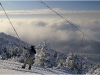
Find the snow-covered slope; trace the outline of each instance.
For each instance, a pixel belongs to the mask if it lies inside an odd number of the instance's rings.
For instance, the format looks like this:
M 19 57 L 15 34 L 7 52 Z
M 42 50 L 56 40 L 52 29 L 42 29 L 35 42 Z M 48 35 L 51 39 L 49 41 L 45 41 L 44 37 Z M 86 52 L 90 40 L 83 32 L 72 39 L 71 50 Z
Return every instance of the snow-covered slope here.
M 17 38 L 10 35 L 8 35 L 4 33 L 0 33 L 0 45 L 6 45 L 11 46 L 12 45 L 19 46 L 22 45 L 20 46 L 25 45 L 28 43 L 22 41 Z
M 23 49 L 24 46 L 28 46 L 29 44 L 20 40 L 15 37 L 8 35 L 4 33 L 0 33 L 0 55 L 2 58 L 3 59 L 8 59 L 13 57 L 17 57 L 21 56 L 21 52 L 22 54 L 24 50 Z
M 36 57 L 35 62 L 32 68 L 32 71 L 30 71 L 26 69 L 25 70 L 21 69 L 20 68 L 22 64 L 22 63 L 19 62 L 24 62 L 25 58 L 26 60 L 27 54 L 27 50 L 23 49 L 24 46 L 28 46 L 27 47 L 30 45 L 12 36 L 8 35 L 4 33 L 0 33 L 0 60 L 1 58 L 0 63 L 0 73 L 16 73 L 14 74 L 19 73 L 28 73 L 45 74 L 49 73 L 50 74 L 64 74 L 71 73 L 67 70 L 66 69 L 68 68 L 64 69 L 65 70 L 58 68 L 60 69 L 57 69 L 57 65 L 60 63 L 57 61 L 61 59 L 61 55 L 60 57 L 61 54 L 57 54 L 59 53 L 51 49 L 47 43 L 45 42 L 47 41 L 44 41 L 40 44 L 37 46 L 36 47 Z M 49 66 L 51 68 L 46 68 Z M 46 56 L 43 55 L 45 54 Z M 43 61 L 40 60 L 45 60 Z
M 32 67 L 32 70 L 30 71 L 27 69 L 28 67 L 24 70 L 20 68 L 22 65 L 22 64 L 27 57 L 28 55 L 28 50 L 27 50 L 22 47 L 26 46 L 24 47 L 30 47 L 30 45 L 25 42 L 22 41 L 12 36 L 8 35 L 4 33 L 0 33 L 0 73 L 12 73 L 16 74 L 17 73 L 24 73 L 43 74 L 69 74 L 73 72 L 75 75 L 75 73 L 82 74 L 100 74 L 100 64 L 98 60 L 100 59 L 100 55 L 96 55 L 92 54 L 93 55 L 87 54 L 81 54 L 77 53 L 63 54 L 56 51 L 51 48 L 50 47 L 49 43 L 45 42 L 47 41 L 45 40 L 39 44 L 40 45 L 35 46 L 36 51 L 34 63 Z
M 73 74 L 73 73 L 66 69 L 67 70 L 63 70 L 55 68 L 47 68 L 35 66 L 33 65 L 31 70 L 29 70 L 27 69 L 28 65 L 27 65 L 26 69 L 22 69 L 20 68 L 22 65 L 22 63 L 16 62 L 9 60 L 0 60 L 0 74 L 39 74 L 43 75 L 52 74 L 57 74 L 55 75 L 60 74 Z

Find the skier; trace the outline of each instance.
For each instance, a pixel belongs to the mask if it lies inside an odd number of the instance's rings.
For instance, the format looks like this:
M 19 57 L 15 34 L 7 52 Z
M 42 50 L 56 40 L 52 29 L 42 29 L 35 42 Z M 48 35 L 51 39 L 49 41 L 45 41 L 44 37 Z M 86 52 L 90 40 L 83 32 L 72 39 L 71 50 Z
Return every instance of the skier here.
M 29 66 L 29 70 L 31 70 L 31 67 L 35 59 L 36 50 L 35 50 L 34 46 L 30 46 L 32 47 L 29 49 L 29 55 L 26 59 L 23 66 L 21 67 L 25 69 L 27 63 Z M 23 47 L 25 48 L 23 49 L 28 49 L 28 48 Z

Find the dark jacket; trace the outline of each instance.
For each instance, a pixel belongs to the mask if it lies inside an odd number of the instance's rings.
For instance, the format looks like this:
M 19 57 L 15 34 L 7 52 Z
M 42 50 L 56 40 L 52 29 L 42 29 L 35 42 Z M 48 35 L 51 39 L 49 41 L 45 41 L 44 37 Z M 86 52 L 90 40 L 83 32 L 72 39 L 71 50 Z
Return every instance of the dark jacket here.
M 35 46 L 31 46 L 31 48 L 29 49 L 24 47 L 24 49 L 28 49 L 29 53 L 29 56 L 34 57 L 35 53 L 36 55 L 36 51 L 34 47 Z
M 32 55 L 36 54 L 36 51 L 34 47 L 30 49 L 30 55 Z

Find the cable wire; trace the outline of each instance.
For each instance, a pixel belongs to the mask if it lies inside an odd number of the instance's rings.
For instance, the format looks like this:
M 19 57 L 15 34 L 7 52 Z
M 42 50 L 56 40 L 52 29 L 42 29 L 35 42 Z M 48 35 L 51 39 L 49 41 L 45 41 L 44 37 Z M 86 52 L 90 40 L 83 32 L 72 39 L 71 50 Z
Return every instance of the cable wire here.
M 83 34 L 80 46 L 81 48 L 83 44 L 84 34 Z M 81 54 L 82 52 L 82 47 L 81 49 Z
M 20 41 L 20 38 L 14 27 L 7 14 L 2 4 L 0 3 L 1 6 L 6 15 L 6 16 L 8 19 L 10 23 L 16 34 Z
M 95 40 L 87 34 L 85 33 L 76 26 L 71 22 L 67 20 L 67 19 L 60 15 L 60 14 L 50 7 L 45 3 L 41 0 L 36 0 L 39 2 L 52 11 L 56 14 L 67 22 L 75 28 L 80 31 L 83 35 L 87 37 L 92 41 L 98 44 L 98 42 L 100 46 L 100 42 Z

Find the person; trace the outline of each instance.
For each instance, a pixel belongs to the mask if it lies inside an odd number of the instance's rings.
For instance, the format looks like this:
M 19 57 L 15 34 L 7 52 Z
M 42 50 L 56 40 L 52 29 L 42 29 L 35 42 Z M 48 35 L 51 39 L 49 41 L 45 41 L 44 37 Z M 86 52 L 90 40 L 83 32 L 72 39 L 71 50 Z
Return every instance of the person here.
M 26 59 L 23 66 L 21 67 L 25 69 L 27 63 L 29 66 L 29 68 L 27 69 L 31 70 L 31 67 L 35 59 L 36 49 L 35 51 L 35 46 L 31 46 L 31 48 L 29 50 L 29 55 Z M 28 49 L 26 48 L 24 47 L 24 49 Z

